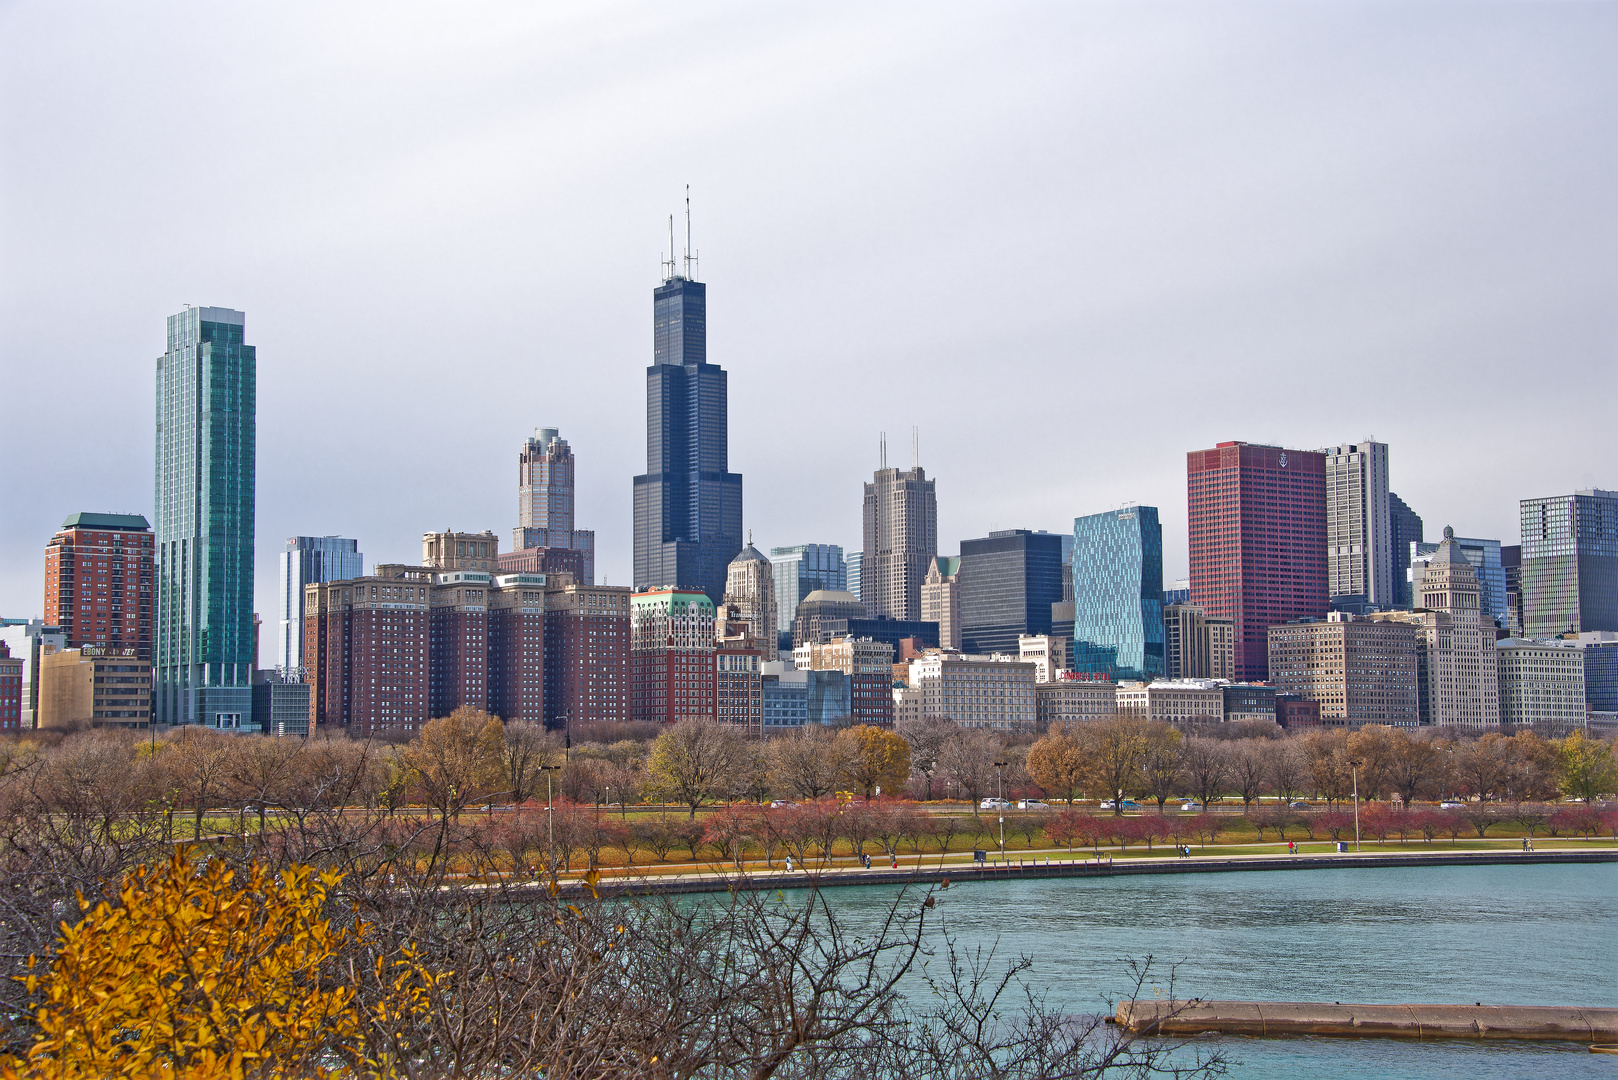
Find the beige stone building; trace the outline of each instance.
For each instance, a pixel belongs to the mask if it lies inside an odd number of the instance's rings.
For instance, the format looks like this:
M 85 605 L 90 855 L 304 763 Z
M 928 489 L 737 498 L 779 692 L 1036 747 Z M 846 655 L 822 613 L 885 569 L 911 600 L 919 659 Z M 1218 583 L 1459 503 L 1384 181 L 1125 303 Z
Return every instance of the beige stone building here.
M 1164 606 L 1165 676 L 1170 679 L 1199 678 L 1231 679 L 1234 665 L 1233 620 L 1207 617 L 1201 607 L 1189 603 Z
M 1216 680 L 1193 679 L 1144 682 L 1119 682 L 1115 692 L 1116 711 L 1133 713 L 1154 720 L 1175 724 L 1209 724 L 1222 722 L 1224 715 L 1223 683 Z
M 1584 653 L 1577 642 L 1512 638 L 1496 642 L 1501 723 L 1532 728 L 1546 737 L 1562 737 L 1584 726 L 1588 709 L 1584 673 Z
M 960 558 L 936 556 L 931 560 L 921 590 L 921 619 L 939 624 L 939 647 L 957 652 L 961 647 L 961 613 L 958 575 Z
M 1319 704 L 1322 725 L 1358 727 L 1369 722 L 1409 728 L 1419 725 L 1420 636 L 1417 627 L 1401 621 L 1377 621 L 1333 611 L 1325 621 L 1305 620 L 1269 627 L 1268 635 L 1270 680 L 1279 691 L 1292 693 Z
M 911 661 L 910 685 L 921 693 L 922 715 L 948 717 L 964 727 L 977 727 L 1008 731 L 1034 731 L 1038 726 L 1036 664 L 1001 656 L 982 656 L 940 651 L 932 651 Z
M 1100 679 L 1058 679 L 1036 685 L 1036 712 L 1038 728 L 1042 731 L 1054 723 L 1079 722 L 1105 718 L 1116 713 L 1116 686 L 1112 682 Z
M 1049 683 L 1059 680 L 1064 672 L 1069 640 L 1065 636 L 1048 635 L 1019 635 L 1019 659 L 1034 663 L 1036 667 L 1036 681 L 1041 684 Z
M 498 570 L 498 539 L 492 531 L 486 530 L 480 533 L 460 533 L 447 530 L 423 534 L 423 564 L 438 570 L 479 570 L 492 572 Z
M 752 545 L 751 540 L 728 566 L 723 601 L 716 615 L 716 633 L 728 642 L 758 649 L 764 662 L 774 662 L 778 657 L 777 612 L 771 562 Z M 733 628 L 745 626 L 744 642 L 736 640 Z
M 43 728 L 120 727 L 143 729 L 149 725 L 151 698 L 151 661 L 140 659 L 136 647 L 85 646 L 78 649 L 67 649 L 42 656 L 40 666 L 39 726 Z

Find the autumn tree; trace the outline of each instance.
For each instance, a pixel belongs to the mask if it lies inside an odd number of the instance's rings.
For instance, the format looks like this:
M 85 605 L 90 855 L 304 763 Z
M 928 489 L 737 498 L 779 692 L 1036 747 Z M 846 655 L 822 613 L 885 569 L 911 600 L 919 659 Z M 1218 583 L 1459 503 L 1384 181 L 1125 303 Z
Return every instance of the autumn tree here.
M 1340 727 L 1305 733 L 1298 740 L 1310 781 L 1315 794 L 1326 799 L 1329 807 L 1338 804 L 1350 795 L 1351 777 L 1346 765 L 1347 755 L 1345 747 L 1348 733 Z
M 837 737 L 850 743 L 850 751 L 843 775 L 867 798 L 871 798 L 878 789 L 884 788 L 897 795 L 908 780 L 911 770 L 910 747 L 906 740 L 896 732 L 871 725 L 860 725 L 840 732 Z
M 1028 750 L 1026 769 L 1036 784 L 1051 797 L 1065 799 L 1070 806 L 1083 781 L 1084 771 L 1081 743 L 1077 733 L 1078 724 L 1056 722 Z
M 1603 795 L 1618 792 L 1618 763 L 1615 759 L 1612 744 L 1587 738 L 1582 732 L 1576 731 L 1556 744 L 1556 781 L 1563 794 L 1590 804 Z
M 1122 799 L 1141 790 L 1144 780 L 1142 769 L 1147 755 L 1156 746 L 1169 740 L 1173 729 L 1160 721 L 1153 721 L 1134 713 L 1121 713 L 1112 717 L 1083 724 L 1080 729 L 1081 756 L 1083 763 L 1084 787 L 1094 794 L 1104 794 L 1114 802 L 1113 814 L 1122 815 Z
M 1168 726 L 1166 731 L 1157 732 L 1149 738 L 1141 761 L 1142 790 L 1155 800 L 1161 815 L 1167 801 L 1183 788 L 1184 777 L 1179 747 L 1182 739 L 1179 731 Z
M 1222 796 L 1230 779 L 1230 755 L 1227 743 L 1210 737 L 1194 735 L 1184 739 L 1180 745 L 1181 767 L 1192 792 L 1205 807 Z
M 1362 798 L 1381 798 L 1393 788 L 1393 780 L 1403 748 L 1401 740 L 1405 738 L 1402 731 L 1385 724 L 1367 724 L 1347 736 L 1344 748 L 1350 760 L 1358 760 L 1358 789 Z
M 165 758 L 172 781 L 182 803 L 192 809 L 194 816 L 193 839 L 200 839 L 203 815 L 209 807 L 217 804 L 228 792 L 237 747 L 235 737 L 193 725 L 180 727 L 167 743 Z
M 413 783 L 423 802 L 437 811 L 446 820 L 458 816 L 461 811 L 499 790 L 506 777 L 503 767 L 504 739 L 502 722 L 482 710 L 462 705 L 448 716 L 427 721 L 418 736 L 404 751 L 403 758 L 411 770 Z
M 957 724 L 949 718 L 940 716 L 926 716 L 919 719 L 902 721 L 896 725 L 896 730 L 909 743 L 912 771 L 923 779 L 925 786 L 925 798 L 929 800 L 933 798 L 933 782 L 940 769 L 939 761 L 944 745 L 948 738 L 959 729 Z
M 964 728 L 956 731 L 945 740 L 939 754 L 939 770 L 941 777 L 954 784 L 958 792 L 964 792 L 975 808 L 985 791 L 990 790 L 994 775 L 993 762 L 998 760 L 1003 748 L 999 739 L 990 731 L 980 728 Z
M 561 750 L 560 739 L 541 725 L 526 721 L 513 721 L 504 725 L 500 750 L 501 769 L 505 788 L 511 803 L 519 805 L 534 798 L 543 784 L 540 767 L 549 763 Z
M 647 788 L 662 797 L 689 807 L 689 816 L 694 819 L 696 810 L 705 802 L 722 797 L 732 789 L 735 777 L 743 759 L 743 739 L 735 727 L 704 718 L 687 718 L 676 723 L 660 734 L 653 744 L 646 766 Z
M 1512 745 L 1509 737 L 1497 732 L 1489 732 L 1478 738 L 1458 744 L 1454 752 L 1454 766 L 1460 790 L 1487 802 L 1503 797 L 1509 786 L 1512 770 Z

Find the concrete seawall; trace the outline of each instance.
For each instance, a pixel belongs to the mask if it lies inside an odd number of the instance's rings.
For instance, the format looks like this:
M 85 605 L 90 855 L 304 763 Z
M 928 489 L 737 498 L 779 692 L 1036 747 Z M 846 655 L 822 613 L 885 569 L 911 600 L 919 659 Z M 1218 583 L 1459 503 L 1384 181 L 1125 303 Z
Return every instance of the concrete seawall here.
M 1618 862 L 1618 849 L 1532 852 L 1499 851 L 1479 852 L 1430 852 L 1277 856 L 1196 856 L 1185 858 L 1056 861 L 1020 864 L 952 864 L 895 869 L 846 867 L 805 871 L 754 871 L 730 875 L 702 874 L 600 879 L 597 890 L 601 895 L 643 895 L 659 893 L 691 893 L 881 885 L 927 884 L 944 881 L 959 884 L 993 880 L 1254 871 L 1488 865 L 1550 865 Z M 573 883 L 563 883 L 563 891 L 583 888 Z
M 1311 1003 L 1210 1001 L 1196 1002 L 1141 1001 L 1120 1003 L 1114 1022 L 1136 1033 L 1182 1035 L 1213 1033 L 1264 1037 L 1294 1035 L 1427 1039 L 1468 1039 L 1558 1041 L 1586 1043 L 1618 1042 L 1618 1009 L 1600 1008 L 1418 1004 L 1383 1005 Z

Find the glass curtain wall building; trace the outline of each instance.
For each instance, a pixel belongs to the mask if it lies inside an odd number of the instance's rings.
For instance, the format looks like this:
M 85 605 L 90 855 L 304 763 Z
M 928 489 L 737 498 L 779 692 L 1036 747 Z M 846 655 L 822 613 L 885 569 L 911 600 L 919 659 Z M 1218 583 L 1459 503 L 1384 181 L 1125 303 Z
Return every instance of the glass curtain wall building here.
M 303 662 L 304 585 L 354 579 L 363 576 L 363 557 L 357 547 L 357 540 L 331 536 L 315 537 L 288 537 L 279 559 L 278 624 L 279 636 L 277 666 L 282 669 L 302 668 Z
M 966 653 L 1020 655 L 1020 636 L 1051 634 L 1052 606 L 1062 602 L 1063 578 L 1061 569 L 1062 543 L 1059 535 L 1021 530 L 992 531 L 988 537 L 962 541 L 958 572 L 962 648 Z
M 156 721 L 169 724 L 201 724 L 237 731 L 251 718 L 254 657 L 253 591 L 256 474 L 256 352 L 244 339 L 245 314 L 226 308 L 192 307 L 167 319 L 167 352 L 156 361 L 156 452 L 155 475 L 156 562 L 158 597 L 153 674 Z
M 848 591 L 848 576 L 841 546 L 820 543 L 770 548 L 770 560 L 774 582 L 778 632 L 791 630 L 797 606 L 809 593 L 817 590 Z
M 1424 528 L 1422 520 L 1396 493 L 1390 492 L 1388 498 L 1390 513 L 1390 531 L 1393 554 L 1392 574 L 1393 582 L 1393 604 L 1408 607 L 1412 605 L 1412 593 L 1409 573 L 1412 544 L 1424 541 Z
M 1073 658 L 1074 671 L 1102 674 L 1113 680 L 1151 680 L 1164 676 L 1162 532 L 1156 507 L 1136 506 L 1075 519 L 1072 572 L 1074 595 Z
M 1533 639 L 1575 632 L 1618 631 L 1618 491 L 1585 489 L 1571 495 L 1523 500 L 1520 504 L 1521 524 L 1521 580 L 1524 635 Z
M 633 480 L 634 584 L 637 590 L 665 587 L 702 589 L 714 604 L 722 602 L 728 565 L 742 549 L 742 476 L 728 471 L 728 373 L 706 360 L 706 301 L 705 284 L 671 272 L 670 276 L 654 290 L 654 362 L 647 370 L 647 472 Z

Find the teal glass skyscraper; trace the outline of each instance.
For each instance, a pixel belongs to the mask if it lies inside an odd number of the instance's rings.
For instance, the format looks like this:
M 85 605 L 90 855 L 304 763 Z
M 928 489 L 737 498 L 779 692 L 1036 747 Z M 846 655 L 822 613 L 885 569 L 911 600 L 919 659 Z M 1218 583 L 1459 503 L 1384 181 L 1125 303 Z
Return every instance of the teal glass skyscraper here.
M 1103 674 L 1112 679 L 1149 680 L 1162 677 L 1165 671 L 1162 602 L 1162 534 L 1156 507 L 1134 506 L 1075 519 L 1072 570 L 1074 614 L 1073 643 L 1075 671 Z
M 160 724 L 198 724 L 232 730 L 248 726 L 251 718 L 251 679 L 254 666 L 253 600 L 256 439 L 256 357 L 254 347 L 243 342 L 245 314 L 228 308 L 192 307 L 167 319 L 167 352 L 156 361 L 156 446 L 155 495 L 157 607 L 153 671 L 154 716 Z

